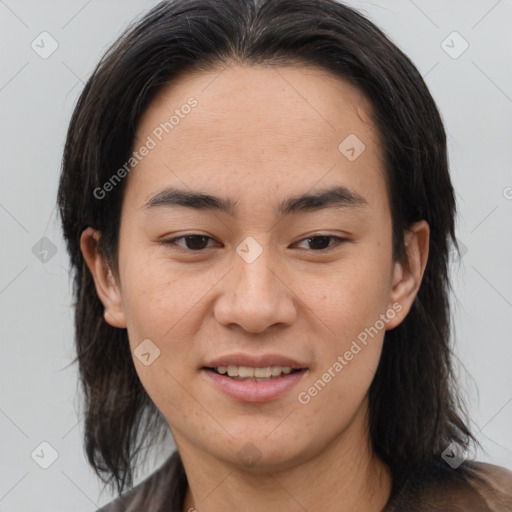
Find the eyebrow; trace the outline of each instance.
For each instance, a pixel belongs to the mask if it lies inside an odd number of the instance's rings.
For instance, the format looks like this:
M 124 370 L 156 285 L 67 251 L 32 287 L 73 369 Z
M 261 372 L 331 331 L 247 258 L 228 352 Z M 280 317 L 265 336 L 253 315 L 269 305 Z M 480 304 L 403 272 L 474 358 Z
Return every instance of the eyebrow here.
M 283 216 L 329 208 L 345 208 L 350 207 L 354 208 L 367 206 L 368 204 L 364 197 L 344 186 L 336 186 L 287 198 L 281 202 L 273 209 L 276 216 Z M 157 208 L 182 206 L 199 210 L 221 212 L 236 218 L 238 202 L 230 198 L 218 196 L 170 187 L 157 193 L 144 204 L 143 209 L 149 210 Z

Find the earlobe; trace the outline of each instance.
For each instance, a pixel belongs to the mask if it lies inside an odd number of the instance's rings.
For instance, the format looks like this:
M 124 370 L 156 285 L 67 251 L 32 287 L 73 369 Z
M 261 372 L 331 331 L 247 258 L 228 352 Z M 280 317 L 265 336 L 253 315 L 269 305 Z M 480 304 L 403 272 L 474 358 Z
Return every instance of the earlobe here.
M 97 294 L 105 309 L 104 314 L 105 321 L 114 327 L 121 328 L 126 328 L 126 321 L 122 301 L 121 293 L 117 283 L 108 264 L 98 250 L 98 244 L 101 234 L 92 228 L 88 228 L 82 232 L 80 243 L 81 245 L 81 250 L 88 268 L 93 278 Z
M 403 260 L 395 263 L 393 272 L 392 287 L 389 308 L 396 304 L 401 304 L 400 314 L 387 324 L 387 329 L 392 329 L 401 323 L 410 310 L 421 284 L 428 258 L 430 229 L 428 223 L 424 220 L 413 224 L 404 234 L 405 255 Z

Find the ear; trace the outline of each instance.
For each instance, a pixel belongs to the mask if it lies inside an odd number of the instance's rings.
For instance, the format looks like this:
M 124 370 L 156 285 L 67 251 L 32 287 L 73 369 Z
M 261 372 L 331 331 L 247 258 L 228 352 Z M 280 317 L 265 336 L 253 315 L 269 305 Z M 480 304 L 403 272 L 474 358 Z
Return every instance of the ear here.
M 387 330 L 392 329 L 401 323 L 408 314 L 420 287 L 426 265 L 428 258 L 430 229 L 428 224 L 424 219 L 413 224 L 404 234 L 405 255 L 403 261 L 396 262 L 393 271 L 392 286 L 389 307 L 396 311 L 396 316 L 387 323 Z
M 97 294 L 104 307 L 104 315 L 105 321 L 114 327 L 121 328 L 126 328 L 126 322 L 120 289 L 116 281 L 108 264 L 98 250 L 98 244 L 100 237 L 100 232 L 90 227 L 83 231 L 80 240 L 81 250 L 87 265 L 92 275 L 94 281 Z

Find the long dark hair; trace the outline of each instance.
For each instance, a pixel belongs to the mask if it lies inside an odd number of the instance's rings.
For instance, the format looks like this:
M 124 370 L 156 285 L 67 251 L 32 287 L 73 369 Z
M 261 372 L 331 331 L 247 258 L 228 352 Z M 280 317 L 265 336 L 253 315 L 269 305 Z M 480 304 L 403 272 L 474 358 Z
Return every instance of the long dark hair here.
M 135 460 L 145 438 L 166 428 L 165 421 L 142 387 L 132 362 L 126 330 L 111 327 L 103 318 L 103 309 L 80 249 L 80 234 L 89 226 L 101 231 L 100 250 L 117 273 L 117 246 L 124 179 L 101 201 L 94 193 L 131 157 L 138 120 L 158 91 L 180 73 L 193 69 L 208 70 L 229 62 L 250 64 L 303 62 L 325 69 L 357 86 L 373 104 L 373 119 L 379 131 L 388 184 L 393 224 L 393 252 L 396 260 L 404 256 L 403 233 L 413 222 L 424 219 L 431 225 L 430 251 L 423 281 L 410 313 L 398 327 L 386 333 L 381 360 L 369 391 L 369 418 L 372 447 L 398 477 L 408 468 L 436 459 L 452 440 L 465 447 L 473 440 L 453 379 L 450 328 L 448 257 L 453 243 L 456 248 L 454 232 L 455 200 L 448 169 L 445 131 L 436 105 L 415 65 L 371 22 L 356 11 L 333 0 L 178 0 L 161 2 L 127 30 L 104 55 L 83 90 L 70 121 L 64 153 L 58 198 L 64 233 L 74 273 L 76 301 L 76 347 L 85 408 L 85 444 L 88 460 L 103 481 L 117 487 L 119 492 L 132 485 Z

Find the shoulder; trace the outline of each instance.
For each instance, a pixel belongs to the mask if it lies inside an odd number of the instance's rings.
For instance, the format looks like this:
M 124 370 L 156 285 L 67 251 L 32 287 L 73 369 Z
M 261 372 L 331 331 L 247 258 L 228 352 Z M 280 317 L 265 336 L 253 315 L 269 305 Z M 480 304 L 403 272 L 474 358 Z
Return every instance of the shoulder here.
M 470 478 L 470 482 L 472 486 L 484 500 L 489 507 L 489 510 L 502 510 L 512 512 L 512 471 L 502 467 L 490 464 L 475 462 L 469 465 Z
M 456 512 L 512 512 L 512 471 L 505 468 L 477 461 L 466 461 L 456 469 L 453 469 L 443 462 L 427 464 L 410 473 L 394 492 L 384 512 L 400 512 L 404 511 L 431 512 L 445 511 Z
M 183 495 L 186 490 L 186 478 L 178 452 L 176 450 L 165 462 L 162 466 L 137 485 L 101 508 L 96 512 L 139 512 L 143 510 L 146 512 L 173 512 L 177 511 L 181 512 L 181 504 L 183 500 Z

